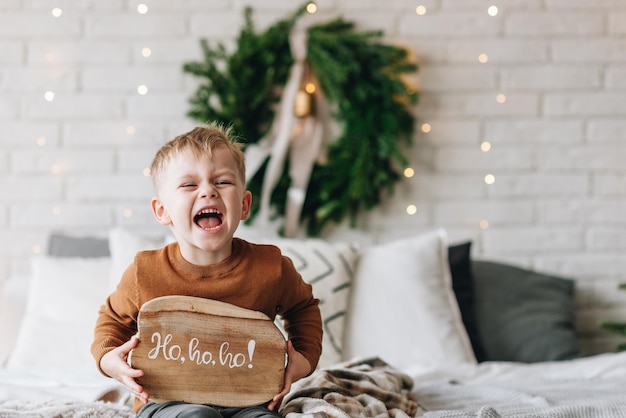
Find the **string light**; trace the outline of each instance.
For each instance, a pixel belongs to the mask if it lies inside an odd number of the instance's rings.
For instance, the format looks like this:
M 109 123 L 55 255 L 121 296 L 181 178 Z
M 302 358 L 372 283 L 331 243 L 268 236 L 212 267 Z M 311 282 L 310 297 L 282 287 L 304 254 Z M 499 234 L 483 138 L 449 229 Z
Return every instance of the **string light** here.
M 478 58 L 478 61 L 483 64 L 488 62 L 489 58 L 487 54 L 483 53 L 481 53 Z
M 44 147 L 46 144 L 46 138 L 42 136 L 41 136 L 37 138 L 35 142 L 38 147 Z
M 146 177 L 150 177 L 151 176 L 151 172 L 150 168 L 146 167 L 142 170 L 142 174 Z
M 148 47 L 144 47 L 143 49 L 142 47 L 141 53 L 144 58 L 147 58 L 151 56 L 152 52 L 150 48 Z
M 480 147 L 483 152 L 487 152 L 490 151 L 491 147 L 491 146 L 490 142 L 486 141 L 483 141 L 480 146 Z
M 147 86 L 142 84 L 137 87 L 137 93 L 141 95 L 146 95 L 148 92 L 148 88 Z
M 426 14 L 426 7 L 422 5 L 420 5 L 416 7 L 416 14 L 422 16 Z
M 491 185 L 495 183 L 495 176 L 492 174 L 486 174 L 484 178 L 484 182 L 489 185 Z
M 135 126 L 131 125 L 130 125 L 126 127 L 126 133 L 129 135 L 134 135 L 136 131 L 136 130 Z
M 53 8 L 51 11 L 52 16 L 56 18 L 60 17 L 61 16 L 63 12 L 62 9 L 58 8 Z
M 142 4 L 138 4 L 137 9 L 138 13 L 141 14 L 145 14 L 148 12 L 148 8 L 146 4 L 140 3 Z
M 52 102 L 54 99 L 55 95 L 53 91 L 48 91 L 44 93 L 44 99 L 49 102 Z
M 421 126 L 421 131 L 424 133 L 429 133 L 431 130 L 431 125 L 428 123 L 423 123 Z
M 498 7 L 494 5 L 490 5 L 487 11 L 487 12 L 489 15 L 493 17 L 497 15 L 498 13 Z
M 485 230 L 489 228 L 489 222 L 486 220 L 481 220 L 479 223 L 479 228 Z
M 35 254 L 40 254 L 42 251 L 42 246 L 39 244 L 35 244 L 32 248 L 32 252 Z
M 127 208 L 123 210 L 123 216 L 126 218 L 131 218 L 133 216 L 133 212 L 132 209 L 128 208 Z
M 501 93 L 497 95 L 496 98 L 497 103 L 498 103 L 502 104 L 506 102 L 506 96 L 503 94 Z
M 417 212 L 417 208 L 415 205 L 411 204 L 412 205 L 408 205 L 406 209 L 406 213 L 409 215 L 415 215 Z
M 406 167 L 403 173 L 406 178 L 411 178 L 414 176 L 415 172 L 413 168 L 410 167 Z
M 310 82 L 305 84 L 304 90 L 309 94 L 311 94 L 315 93 L 316 89 L 316 87 L 314 83 Z
M 313 2 L 309 2 L 306 7 L 306 11 L 310 14 L 313 14 L 317 12 L 317 5 Z

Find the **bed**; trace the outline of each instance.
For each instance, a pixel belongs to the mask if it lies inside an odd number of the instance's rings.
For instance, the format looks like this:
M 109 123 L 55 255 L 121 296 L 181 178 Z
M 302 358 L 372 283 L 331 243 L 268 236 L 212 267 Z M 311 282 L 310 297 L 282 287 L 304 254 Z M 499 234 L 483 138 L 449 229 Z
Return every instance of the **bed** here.
M 304 240 L 266 239 L 245 234 L 242 238 L 275 243 L 289 256 L 320 299 L 324 325 L 323 353 L 318 370 L 296 384 L 281 406 L 282 415 L 292 418 L 304 416 L 335 417 L 359 416 L 490 417 L 626 417 L 626 353 L 607 353 L 582 357 L 575 330 L 574 281 L 500 263 L 471 259 L 471 242 L 449 244 L 445 230 L 435 230 L 385 244 L 363 246 L 312 239 Z M 139 234 L 116 228 L 104 236 L 87 237 L 57 233 L 51 234 L 46 254 L 33 257 L 30 276 L 12 278 L 3 284 L 0 308 L 0 417 L 133 417 L 130 395 L 116 382 L 97 373 L 89 349 L 97 309 L 137 250 L 160 247 L 169 241 L 167 236 Z

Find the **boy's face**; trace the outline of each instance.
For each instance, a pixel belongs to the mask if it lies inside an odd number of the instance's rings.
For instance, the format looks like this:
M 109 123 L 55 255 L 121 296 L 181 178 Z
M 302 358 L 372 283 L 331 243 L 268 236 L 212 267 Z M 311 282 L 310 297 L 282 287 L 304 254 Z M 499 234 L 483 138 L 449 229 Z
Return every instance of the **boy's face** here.
M 230 255 L 233 236 L 241 220 L 248 219 L 252 196 L 239 179 L 235 160 L 227 148 L 221 145 L 214 149 L 212 158 L 204 157 L 196 158 L 192 152 L 188 150 L 172 157 L 167 163 L 162 174 L 156 197 L 152 199 L 152 207 L 155 217 L 161 224 L 170 226 L 179 244 L 182 256 L 192 264 L 203 265 L 213 264 L 222 261 Z

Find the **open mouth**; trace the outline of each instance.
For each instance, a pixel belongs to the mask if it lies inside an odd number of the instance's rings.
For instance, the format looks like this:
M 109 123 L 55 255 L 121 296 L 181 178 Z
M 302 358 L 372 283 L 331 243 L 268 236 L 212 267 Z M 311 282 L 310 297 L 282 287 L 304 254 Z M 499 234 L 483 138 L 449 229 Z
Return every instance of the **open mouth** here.
M 218 210 L 214 209 L 203 209 L 197 213 L 194 217 L 194 223 L 204 230 L 210 230 L 216 228 L 222 224 L 222 214 Z

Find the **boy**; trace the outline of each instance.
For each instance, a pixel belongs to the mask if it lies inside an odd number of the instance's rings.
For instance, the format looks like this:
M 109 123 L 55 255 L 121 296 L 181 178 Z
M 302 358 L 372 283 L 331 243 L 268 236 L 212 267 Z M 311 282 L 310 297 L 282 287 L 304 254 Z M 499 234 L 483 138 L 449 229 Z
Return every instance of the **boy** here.
M 120 381 L 135 395 L 134 408 L 140 418 L 175 417 L 231 417 L 246 418 L 279 416 L 274 412 L 295 381 L 313 372 L 321 354 L 322 328 L 318 300 L 313 297 L 311 285 L 305 283 L 288 258 L 283 256 L 275 246 L 253 244 L 233 237 L 240 221 L 248 218 L 251 205 L 251 193 L 245 189 L 245 161 L 240 146 L 231 137 L 231 130 L 213 124 L 207 127 L 199 127 L 168 142 L 157 153 L 151 165 L 151 172 L 156 195 L 150 202 L 156 221 L 171 228 L 176 241 L 158 250 L 139 252 L 122 277 L 116 289 L 101 307 L 95 329 L 92 351 L 101 372 Z M 128 355 L 138 342 L 135 337 L 138 311 L 145 301 L 164 295 L 186 295 L 218 300 L 265 313 L 272 319 L 278 314 L 283 318 L 289 338 L 287 345 L 288 362 L 282 391 L 265 406 L 246 408 L 225 408 L 176 402 L 157 404 L 149 401 L 149 396 L 135 380 L 144 374 L 141 370 L 132 369 L 127 362 Z

